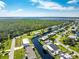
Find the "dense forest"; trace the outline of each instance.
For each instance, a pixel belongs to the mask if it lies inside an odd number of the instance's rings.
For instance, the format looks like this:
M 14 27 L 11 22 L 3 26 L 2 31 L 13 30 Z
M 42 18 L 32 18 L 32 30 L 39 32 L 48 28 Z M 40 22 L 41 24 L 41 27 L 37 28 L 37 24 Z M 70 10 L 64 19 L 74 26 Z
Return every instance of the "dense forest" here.
M 45 28 L 53 25 L 62 24 L 64 22 L 60 21 L 46 20 L 30 20 L 26 19 L 14 20 L 16 19 L 12 20 L 8 20 L 7 19 L 3 20 L 0 20 L 0 41 L 2 41 L 2 39 L 7 39 L 9 35 L 11 39 L 12 38 L 23 34 L 34 30 Z

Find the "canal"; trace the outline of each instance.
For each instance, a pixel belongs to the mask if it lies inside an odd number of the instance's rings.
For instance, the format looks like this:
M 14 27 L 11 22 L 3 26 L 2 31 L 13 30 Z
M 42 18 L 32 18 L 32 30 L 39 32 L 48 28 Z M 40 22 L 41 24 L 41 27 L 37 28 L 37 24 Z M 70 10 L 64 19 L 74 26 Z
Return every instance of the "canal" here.
M 43 59 L 55 59 L 47 52 L 45 53 L 43 48 L 41 44 L 40 44 L 38 40 L 40 38 L 37 36 L 33 38 L 32 41 L 35 47 L 38 51 L 38 52 L 42 58 Z

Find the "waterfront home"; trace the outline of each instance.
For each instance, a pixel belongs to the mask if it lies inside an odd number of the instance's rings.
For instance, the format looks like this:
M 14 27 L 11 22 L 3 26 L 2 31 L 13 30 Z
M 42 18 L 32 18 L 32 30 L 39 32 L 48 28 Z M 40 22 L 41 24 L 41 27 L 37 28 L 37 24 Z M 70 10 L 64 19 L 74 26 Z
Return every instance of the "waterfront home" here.
M 40 35 L 40 32 L 36 31 L 37 32 L 34 32 L 35 37 L 36 35 Z
M 60 53 L 58 52 L 60 51 L 56 45 L 54 44 L 48 44 L 44 46 L 43 47 L 53 56 Z
M 48 39 L 48 40 L 43 41 L 45 42 L 43 43 L 48 44 L 52 43 L 52 41 Z
M 52 32 L 48 34 L 48 36 L 52 36 L 56 34 L 57 33 Z
M 52 29 L 58 27 L 55 25 L 51 27 Z
M 43 42 L 44 41 L 48 39 L 48 36 L 44 36 L 40 38 Z

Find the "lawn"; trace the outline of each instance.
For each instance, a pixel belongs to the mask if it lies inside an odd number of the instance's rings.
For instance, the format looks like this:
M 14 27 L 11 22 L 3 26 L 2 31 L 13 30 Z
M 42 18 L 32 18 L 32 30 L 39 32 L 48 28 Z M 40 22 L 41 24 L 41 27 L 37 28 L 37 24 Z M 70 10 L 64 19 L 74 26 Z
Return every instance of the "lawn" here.
M 56 59 L 60 59 L 60 56 L 59 55 L 55 55 L 54 58 Z
M 62 46 L 60 45 L 58 45 L 58 47 L 62 52 L 66 52 L 70 54 L 71 52 Z
M 9 58 L 8 54 L 2 53 L 0 51 L 0 59 L 9 59 Z
M 79 53 L 79 47 L 74 46 L 70 46 L 71 49 Z
M 11 48 L 11 39 L 7 39 L 9 40 L 4 41 L 3 46 L 5 47 L 4 50 L 7 50 Z
M 73 59 L 79 59 L 79 57 L 77 56 L 73 56 Z
M 40 44 L 44 45 L 45 44 L 44 41 L 43 41 L 39 39 Z
M 21 38 L 17 38 L 15 43 L 15 47 L 20 47 L 22 44 L 22 39 Z
M 41 57 L 36 48 L 35 49 L 35 53 L 38 59 L 41 59 Z
M 0 53 L 0 59 L 9 59 L 8 55 L 2 56 Z
M 16 50 L 14 53 L 14 59 L 23 59 L 25 55 L 25 51 L 22 47 L 22 49 Z
M 57 38 L 58 37 L 57 34 L 53 36 L 51 37 L 53 38 Z
M 31 35 L 27 36 L 29 35 L 25 34 L 21 36 L 22 39 L 29 38 L 27 39 L 32 39 L 34 37 Z

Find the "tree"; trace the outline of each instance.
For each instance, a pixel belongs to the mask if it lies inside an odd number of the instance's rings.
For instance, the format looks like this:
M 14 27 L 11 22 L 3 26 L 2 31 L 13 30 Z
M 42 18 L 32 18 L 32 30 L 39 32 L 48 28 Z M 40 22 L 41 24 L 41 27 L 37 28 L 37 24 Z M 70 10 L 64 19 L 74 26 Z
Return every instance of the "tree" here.
M 74 39 L 70 39 L 68 38 L 62 41 L 64 42 L 64 43 L 71 46 L 75 46 L 76 42 Z
M 48 36 L 49 39 L 52 40 L 53 44 L 55 40 L 56 39 L 51 36 Z

